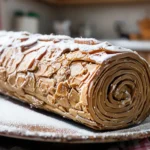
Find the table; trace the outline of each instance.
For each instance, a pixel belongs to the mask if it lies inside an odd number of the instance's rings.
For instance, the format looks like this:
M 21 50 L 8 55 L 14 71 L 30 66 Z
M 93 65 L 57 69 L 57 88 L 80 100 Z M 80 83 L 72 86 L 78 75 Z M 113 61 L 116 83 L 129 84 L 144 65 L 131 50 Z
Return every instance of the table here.
M 150 149 L 150 138 L 148 138 L 140 140 L 129 141 L 114 143 L 108 143 L 86 144 L 67 144 L 53 143 L 43 142 L 33 141 L 18 139 L 11 138 L 5 137 L 0 137 L 0 150 L 51 150 L 62 149 L 68 150 L 66 149 L 75 150 L 79 150 L 81 149 L 86 150 L 90 150 L 95 148 L 95 149 L 99 148 L 101 150 L 146 150 Z

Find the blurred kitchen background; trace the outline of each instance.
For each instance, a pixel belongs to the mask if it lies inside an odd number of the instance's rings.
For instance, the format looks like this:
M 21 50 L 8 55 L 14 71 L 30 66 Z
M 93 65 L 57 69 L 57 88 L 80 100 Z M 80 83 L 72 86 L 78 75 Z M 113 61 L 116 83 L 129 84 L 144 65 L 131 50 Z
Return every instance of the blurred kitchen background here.
M 50 34 L 51 33 L 58 34 L 62 34 L 69 35 L 73 37 L 91 37 L 99 39 L 103 41 L 108 41 L 116 45 L 121 46 L 132 49 L 137 51 L 146 59 L 150 62 L 150 0 L 0 0 L 0 29 L 3 30 L 24 31 L 25 30 L 34 33 Z

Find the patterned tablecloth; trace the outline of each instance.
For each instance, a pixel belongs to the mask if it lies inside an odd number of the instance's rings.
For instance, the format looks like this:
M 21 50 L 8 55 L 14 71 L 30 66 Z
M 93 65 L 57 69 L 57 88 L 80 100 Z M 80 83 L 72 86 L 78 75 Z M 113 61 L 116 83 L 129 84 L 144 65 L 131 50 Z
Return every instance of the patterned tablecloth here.
M 73 150 L 81 150 L 79 149 L 86 150 L 96 149 L 103 150 L 150 150 L 150 138 L 148 138 L 140 140 L 129 141 L 114 143 L 106 143 L 88 144 L 66 144 L 42 142 L 32 141 L 15 139 L 3 137 L 0 137 L 0 150 L 54 150 L 58 149 Z

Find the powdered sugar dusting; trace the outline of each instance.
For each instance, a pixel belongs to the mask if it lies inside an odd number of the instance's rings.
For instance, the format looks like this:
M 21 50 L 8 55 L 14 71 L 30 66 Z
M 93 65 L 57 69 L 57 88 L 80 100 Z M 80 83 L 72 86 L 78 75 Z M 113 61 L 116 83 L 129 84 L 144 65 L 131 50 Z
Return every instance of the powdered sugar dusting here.
M 90 59 L 98 63 L 102 63 L 103 61 L 113 57 L 114 56 L 118 55 L 116 54 L 109 54 L 109 55 L 105 53 L 103 53 L 103 55 L 96 54 L 90 55 Z
M 74 41 L 75 39 L 75 43 L 82 42 L 82 43 L 86 43 L 94 45 L 100 43 L 100 41 L 99 41 L 94 38 L 75 38 Z
M 100 52 L 104 51 L 110 53 L 118 53 L 133 52 L 132 50 L 123 48 L 121 47 L 114 46 L 111 44 L 107 42 L 102 42 L 92 38 L 76 38 L 74 39 L 68 36 L 62 35 L 51 35 L 31 34 L 27 32 L 11 32 L 1 31 L 0 34 L 0 51 L 7 47 L 29 47 L 28 51 L 30 50 L 30 46 L 34 49 L 39 48 L 45 46 L 50 46 L 56 48 L 54 49 L 58 49 L 58 53 L 57 57 L 58 57 L 62 54 L 67 50 L 72 51 L 80 51 L 84 53 L 94 53 L 98 51 Z M 100 59 L 93 57 L 94 61 L 98 63 L 100 63 L 99 61 Z M 105 58 L 108 59 L 108 57 Z M 53 58 L 56 59 L 58 59 L 57 58 Z M 60 53 L 59 51 L 60 49 Z
M 64 121 L 60 120 L 60 116 L 59 118 L 50 115 L 48 116 L 44 114 L 37 112 L 23 106 L 16 104 L 11 101 L 7 100 L 5 96 L 0 96 L 0 134 L 9 136 L 7 135 L 9 134 L 13 136 L 18 136 L 22 137 L 31 138 L 33 137 L 39 140 L 41 140 L 45 139 L 49 141 L 63 141 L 70 142 L 68 141 L 75 142 L 103 142 L 114 141 L 123 140 L 146 137 L 150 135 L 150 117 L 144 122 L 140 125 L 121 130 L 114 131 L 100 132 L 93 131 L 78 125 L 78 124 L 70 122 L 64 120 Z M 36 128 L 35 130 L 31 129 L 36 127 L 40 127 L 40 129 Z
M 0 100 L 0 120 L 2 120 L 4 124 L 12 124 L 12 123 L 17 125 L 21 124 L 28 125 L 37 125 L 44 126 L 46 127 L 50 125 L 51 126 L 60 127 L 60 123 L 61 125 L 61 127 L 68 128 L 67 125 L 68 124 L 64 124 L 60 121 L 56 122 L 57 120 L 53 118 L 51 118 L 47 116 L 40 113 L 38 113 L 22 106 L 17 105 L 9 101 L 5 100 L 1 97 Z M 38 119 L 41 118 L 43 119 Z

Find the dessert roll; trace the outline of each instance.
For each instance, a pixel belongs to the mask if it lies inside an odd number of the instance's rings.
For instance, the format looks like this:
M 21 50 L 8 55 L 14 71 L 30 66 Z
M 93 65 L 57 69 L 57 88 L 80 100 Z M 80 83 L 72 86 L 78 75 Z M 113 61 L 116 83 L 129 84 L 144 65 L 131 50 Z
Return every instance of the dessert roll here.
M 123 128 L 140 123 L 150 114 L 150 70 L 147 62 L 134 51 L 120 47 L 114 46 L 107 42 L 102 42 L 95 39 L 77 38 L 72 38 L 67 36 L 57 35 L 51 35 L 31 34 L 27 32 L 12 32 L 0 31 L 0 91 L 1 93 L 27 103 L 31 106 L 53 112 L 97 130 L 110 130 Z

